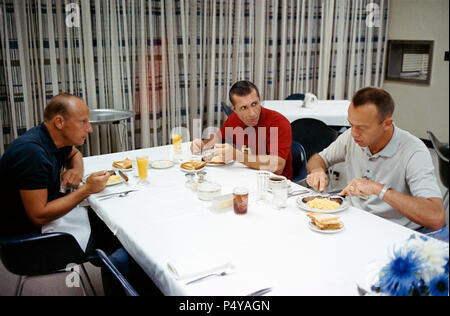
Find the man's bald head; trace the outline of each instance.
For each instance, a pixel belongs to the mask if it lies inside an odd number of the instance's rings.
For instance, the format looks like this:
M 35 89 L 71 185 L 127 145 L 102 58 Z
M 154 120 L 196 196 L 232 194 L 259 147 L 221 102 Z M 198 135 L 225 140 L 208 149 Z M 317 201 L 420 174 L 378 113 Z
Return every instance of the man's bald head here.
M 44 122 L 48 122 L 53 119 L 57 115 L 61 115 L 66 120 L 70 119 L 70 115 L 72 110 L 76 103 L 75 101 L 79 100 L 84 101 L 77 96 L 67 93 L 61 93 L 51 98 L 44 110 Z

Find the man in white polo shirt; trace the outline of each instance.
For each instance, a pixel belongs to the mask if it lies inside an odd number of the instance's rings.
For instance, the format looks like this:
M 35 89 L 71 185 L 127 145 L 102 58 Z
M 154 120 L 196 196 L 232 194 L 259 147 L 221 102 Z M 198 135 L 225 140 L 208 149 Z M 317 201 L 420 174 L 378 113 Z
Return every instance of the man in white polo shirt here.
M 308 172 L 307 183 L 315 189 L 322 191 L 328 183 L 328 178 L 325 172 L 328 167 L 340 162 L 345 162 L 345 173 L 349 184 L 338 194 L 349 196 L 353 206 L 363 209 L 404 226 L 414 229 L 424 226 L 432 230 L 439 230 L 445 223 L 445 213 L 441 192 L 438 186 L 430 153 L 422 141 L 408 132 L 401 129 L 393 123 L 392 115 L 394 110 L 394 102 L 389 93 L 381 89 L 369 87 L 357 91 L 353 97 L 348 112 L 348 118 L 351 128 L 339 136 L 337 140 L 321 152 L 310 158 L 307 165 Z

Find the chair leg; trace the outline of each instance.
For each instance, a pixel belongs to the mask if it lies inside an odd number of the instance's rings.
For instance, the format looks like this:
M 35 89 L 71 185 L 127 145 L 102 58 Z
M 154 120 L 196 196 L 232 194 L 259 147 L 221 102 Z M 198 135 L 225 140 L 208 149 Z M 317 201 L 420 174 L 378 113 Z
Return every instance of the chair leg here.
M 95 291 L 94 287 L 88 274 L 86 269 L 85 268 L 84 264 L 81 264 L 81 267 L 83 271 L 86 276 L 88 282 L 94 296 L 98 296 L 97 295 Z
M 88 296 L 87 293 L 86 288 L 84 284 L 83 279 L 80 273 L 77 271 L 73 269 L 69 272 L 76 273 L 78 275 L 81 286 L 82 291 L 84 296 Z
M 22 292 L 26 277 L 24 276 L 19 276 L 16 288 L 16 296 L 21 296 Z

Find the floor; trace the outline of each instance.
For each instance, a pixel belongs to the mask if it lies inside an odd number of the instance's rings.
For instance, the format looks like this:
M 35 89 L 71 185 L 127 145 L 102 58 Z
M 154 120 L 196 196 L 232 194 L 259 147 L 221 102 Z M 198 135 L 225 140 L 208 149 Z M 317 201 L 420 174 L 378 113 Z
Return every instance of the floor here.
M 82 296 L 83 294 L 81 287 L 77 285 L 76 279 L 70 274 L 61 274 L 56 275 L 29 279 L 25 284 L 22 295 L 29 296 Z M 0 296 L 14 296 L 17 285 L 18 277 L 8 272 L 0 261 Z M 93 284 L 96 295 L 100 296 L 104 295 L 103 285 L 101 279 L 100 268 L 96 267 L 89 263 L 86 263 L 85 267 Z M 342 175 L 342 164 L 335 166 L 334 170 L 341 173 L 340 180 L 333 182 L 333 189 L 336 189 L 345 187 L 344 178 Z M 432 150 L 430 150 L 435 165 L 435 169 L 437 173 L 437 154 Z M 87 283 L 85 281 L 88 295 L 93 295 L 92 291 Z M 439 180 L 439 184 L 443 193 L 445 192 L 443 187 Z M 75 285 L 72 287 L 67 286 L 66 283 Z M 84 276 L 82 280 L 86 280 Z

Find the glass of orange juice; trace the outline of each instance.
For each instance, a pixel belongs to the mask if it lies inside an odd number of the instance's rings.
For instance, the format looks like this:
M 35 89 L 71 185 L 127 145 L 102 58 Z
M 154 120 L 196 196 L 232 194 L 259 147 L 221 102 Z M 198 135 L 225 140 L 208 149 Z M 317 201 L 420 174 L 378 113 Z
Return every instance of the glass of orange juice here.
M 147 181 L 148 171 L 148 156 L 137 156 L 136 159 L 138 170 L 139 179 L 138 184 L 142 184 L 146 185 L 149 184 L 148 179 Z
M 181 148 L 182 134 L 180 133 L 172 133 L 171 137 L 172 139 L 173 145 L 174 159 L 179 159 L 181 155 Z

